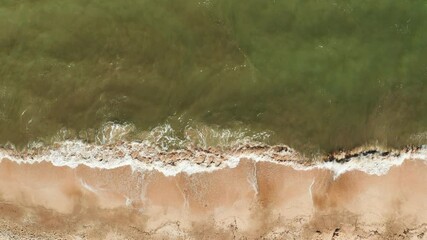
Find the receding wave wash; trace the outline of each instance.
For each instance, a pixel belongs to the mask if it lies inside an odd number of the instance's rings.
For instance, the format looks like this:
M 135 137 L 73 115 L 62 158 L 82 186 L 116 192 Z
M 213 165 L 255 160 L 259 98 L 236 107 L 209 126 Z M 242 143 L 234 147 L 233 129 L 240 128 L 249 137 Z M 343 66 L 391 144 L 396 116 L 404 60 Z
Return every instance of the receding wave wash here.
M 193 126 L 208 126 L 212 128 L 261 132 L 269 135 L 267 142 L 271 144 L 286 144 L 303 152 L 326 152 L 369 144 L 398 148 L 411 144 L 420 145 L 427 143 L 427 6 L 423 0 L 405 1 L 379 0 L 375 1 L 247 0 L 208 0 L 204 1 L 182 0 L 169 1 L 101 0 L 2 0 L 0 6 L 0 144 L 22 146 L 36 142 L 50 143 L 63 131 L 72 133 L 72 138 L 95 141 L 96 130 L 108 122 L 134 125 L 136 132 L 131 140 L 138 140 L 142 133 L 164 124 L 171 124 L 178 135 L 185 136 L 184 132 Z

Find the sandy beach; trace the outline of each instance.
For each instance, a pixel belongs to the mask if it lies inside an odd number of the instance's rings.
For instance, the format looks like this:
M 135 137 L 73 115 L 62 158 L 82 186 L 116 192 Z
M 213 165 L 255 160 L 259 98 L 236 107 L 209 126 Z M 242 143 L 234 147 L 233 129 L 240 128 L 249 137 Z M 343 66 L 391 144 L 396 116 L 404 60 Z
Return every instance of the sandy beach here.
M 236 167 L 190 174 L 184 173 L 168 176 L 156 170 L 141 172 L 125 166 L 110 169 L 94 168 L 82 165 L 76 167 L 56 166 L 49 162 L 19 163 L 3 158 L 0 164 L 0 205 L 1 223 L 0 239 L 190 239 L 427 239 L 427 166 L 423 160 L 407 159 L 401 165 L 392 167 L 383 175 L 372 175 L 358 170 L 348 171 L 337 177 L 331 170 L 323 169 L 300 170 L 271 162 L 257 162 L 250 159 L 242 159 Z

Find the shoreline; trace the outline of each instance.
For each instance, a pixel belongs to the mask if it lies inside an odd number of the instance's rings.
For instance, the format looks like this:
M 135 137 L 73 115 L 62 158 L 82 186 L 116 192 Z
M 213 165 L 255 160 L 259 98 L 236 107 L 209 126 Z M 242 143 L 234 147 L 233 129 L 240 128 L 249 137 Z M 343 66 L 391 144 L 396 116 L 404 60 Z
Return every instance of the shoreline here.
M 415 159 L 427 161 L 427 145 L 416 147 L 400 149 L 388 149 L 376 146 L 359 147 L 349 151 L 340 151 L 310 159 L 293 149 L 285 145 L 268 145 L 256 143 L 250 144 L 244 144 L 226 149 L 210 147 L 206 148 L 194 147 L 175 150 L 163 150 L 145 143 L 120 141 L 113 144 L 107 144 L 99 145 L 86 143 L 77 140 L 59 142 L 47 147 L 41 147 L 19 151 L 12 149 L 0 148 L 0 160 L 8 159 L 17 163 L 35 163 L 48 162 L 59 167 L 65 166 L 75 168 L 81 165 L 92 168 L 111 169 L 129 166 L 134 171 L 140 172 L 157 170 L 167 176 L 174 176 L 181 173 L 191 174 L 216 171 L 226 168 L 235 168 L 242 159 L 250 159 L 256 162 L 267 162 L 291 167 L 296 170 L 307 171 L 315 169 L 323 169 L 333 171 L 335 178 L 348 171 L 358 170 L 373 175 L 384 175 L 394 166 L 399 166 L 407 159 Z

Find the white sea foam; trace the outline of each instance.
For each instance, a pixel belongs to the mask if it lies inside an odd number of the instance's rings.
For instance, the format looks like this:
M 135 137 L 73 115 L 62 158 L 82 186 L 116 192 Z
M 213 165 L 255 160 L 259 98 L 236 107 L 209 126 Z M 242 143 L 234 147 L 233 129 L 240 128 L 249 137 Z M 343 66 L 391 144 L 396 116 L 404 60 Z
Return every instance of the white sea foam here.
M 27 150 L 21 152 L 12 147 L 0 149 L 0 159 L 7 159 L 19 163 L 35 163 L 46 161 L 56 166 L 67 166 L 72 168 L 83 165 L 93 168 L 111 169 L 127 166 L 131 167 L 133 171 L 158 171 L 169 177 L 180 173 L 193 174 L 214 171 L 225 168 L 235 168 L 242 159 L 249 159 L 255 162 L 268 162 L 285 165 L 301 171 L 317 169 L 323 169 L 332 171 L 336 177 L 346 172 L 355 170 L 374 175 L 382 175 L 386 173 L 394 166 L 399 166 L 407 159 L 414 159 L 427 160 L 427 146 L 411 150 L 394 151 L 390 154 L 384 154 L 380 151 L 376 151 L 366 154 L 357 154 L 343 162 L 332 161 L 326 162 L 318 160 L 311 161 L 287 146 L 270 146 L 259 144 L 258 140 L 268 138 L 268 133 L 258 133 L 249 135 L 247 130 L 232 131 L 227 129 L 215 129 L 204 126 L 186 128 L 184 137 L 178 137 L 171 125 L 167 124 L 160 125 L 143 136 L 145 140 L 137 141 L 126 141 L 126 136 L 134 131 L 135 127 L 130 124 L 122 124 L 106 123 L 95 136 L 95 143 L 87 143 L 80 140 L 65 140 L 68 134 L 66 128 L 60 131 L 54 144 L 46 146 L 40 143 L 30 144 Z M 219 147 L 213 150 L 209 147 L 214 141 Z M 178 146 L 178 150 L 172 150 L 171 146 Z
M 243 150 L 239 152 L 235 151 L 224 152 L 221 164 L 215 165 L 216 164 L 197 163 L 194 158 L 201 154 L 209 155 L 199 150 L 188 158 L 183 158 L 176 161 L 172 164 L 161 160 L 159 156 L 165 153 L 149 146 L 145 143 L 133 142 L 124 142 L 120 144 L 110 145 L 95 145 L 76 140 L 55 143 L 55 147 L 46 148 L 29 153 L 22 153 L 15 150 L 0 149 L 0 159 L 7 159 L 19 163 L 38 163 L 44 161 L 49 162 L 56 166 L 66 166 L 74 168 L 79 165 L 83 165 L 94 168 L 110 169 L 127 166 L 131 167 L 133 171 L 158 171 L 167 176 L 173 176 L 180 173 L 193 174 L 204 172 L 210 172 L 225 168 L 235 168 L 242 159 L 249 159 L 258 162 L 269 162 L 289 166 L 295 169 L 304 171 L 316 169 L 323 169 L 333 171 L 336 177 L 346 172 L 355 170 L 374 175 L 381 175 L 385 174 L 394 166 L 398 166 L 408 159 L 412 159 L 427 160 L 427 148 L 426 146 L 410 151 L 403 151 L 398 154 L 393 154 L 385 155 L 377 154 L 361 155 L 353 157 L 346 162 L 340 163 L 335 161 L 325 162 L 315 162 L 311 164 L 302 164 L 297 161 L 287 161 L 281 162 L 277 160 L 278 153 L 273 153 L 270 147 L 256 152 Z M 144 157 L 149 157 L 154 160 L 149 162 L 139 161 L 131 156 L 135 152 Z M 278 154 L 283 157 L 296 155 L 295 151 L 291 149 Z

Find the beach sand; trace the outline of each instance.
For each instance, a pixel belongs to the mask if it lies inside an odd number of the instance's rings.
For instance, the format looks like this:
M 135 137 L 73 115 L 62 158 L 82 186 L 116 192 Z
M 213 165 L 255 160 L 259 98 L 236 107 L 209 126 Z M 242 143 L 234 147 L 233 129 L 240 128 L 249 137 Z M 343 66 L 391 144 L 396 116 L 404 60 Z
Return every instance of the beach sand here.
M 422 161 L 408 159 L 402 165 L 393 167 L 383 176 L 372 175 L 359 171 L 348 171 L 334 178 L 334 173 L 326 169 L 296 170 L 291 167 L 269 162 L 256 162 L 245 158 L 234 168 L 226 168 L 215 171 L 190 174 L 180 173 L 174 176 L 167 176 L 155 170 L 140 172 L 125 166 L 112 169 L 92 168 L 82 165 L 73 168 L 65 166 L 59 167 L 47 162 L 25 164 L 3 159 L 0 164 L 0 239 L 212 239 L 427 239 L 427 165 Z

